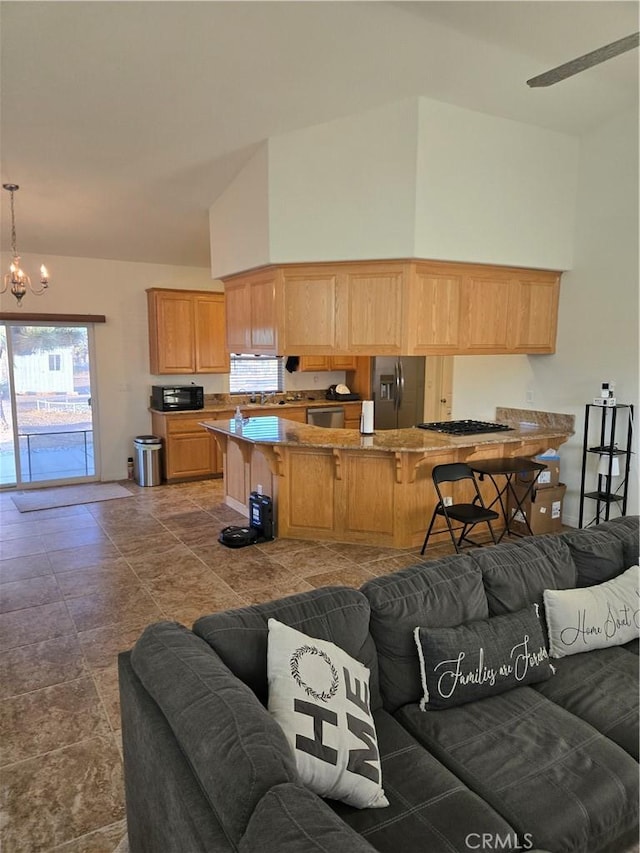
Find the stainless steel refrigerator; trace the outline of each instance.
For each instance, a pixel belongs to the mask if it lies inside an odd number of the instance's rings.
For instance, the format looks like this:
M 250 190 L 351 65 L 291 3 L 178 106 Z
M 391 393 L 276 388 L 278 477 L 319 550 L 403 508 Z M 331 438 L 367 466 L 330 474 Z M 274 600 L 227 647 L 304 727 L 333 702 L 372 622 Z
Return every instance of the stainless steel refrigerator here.
M 372 382 L 371 397 L 374 401 L 374 429 L 379 430 L 413 427 L 423 421 L 425 384 L 425 357 L 374 357 L 372 367 Z

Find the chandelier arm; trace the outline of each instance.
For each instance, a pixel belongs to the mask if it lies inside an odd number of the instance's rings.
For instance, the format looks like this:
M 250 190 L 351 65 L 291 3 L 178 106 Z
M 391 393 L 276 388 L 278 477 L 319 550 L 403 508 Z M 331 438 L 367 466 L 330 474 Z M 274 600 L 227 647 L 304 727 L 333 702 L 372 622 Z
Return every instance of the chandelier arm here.
M 45 267 L 41 265 L 39 283 L 34 284 L 29 276 L 20 268 L 20 257 L 17 251 L 17 241 L 15 221 L 15 211 L 14 194 L 20 187 L 16 184 L 3 184 L 3 188 L 10 192 L 11 233 L 12 260 L 9 268 L 9 272 L 4 275 L 0 289 L 0 294 L 5 293 L 8 288 L 18 301 L 18 305 L 21 305 L 22 300 L 28 289 L 34 296 L 42 295 L 49 285 L 49 276 Z

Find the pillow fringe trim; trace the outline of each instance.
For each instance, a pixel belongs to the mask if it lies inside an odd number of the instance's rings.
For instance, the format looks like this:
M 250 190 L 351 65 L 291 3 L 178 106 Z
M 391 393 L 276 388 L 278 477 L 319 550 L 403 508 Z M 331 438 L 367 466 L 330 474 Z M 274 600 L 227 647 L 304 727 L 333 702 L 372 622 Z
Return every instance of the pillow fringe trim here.
M 414 637 L 416 644 L 419 658 L 421 683 L 423 691 L 423 696 L 420 701 L 419 706 L 422 712 L 427 710 L 426 706 L 430 699 L 427 685 L 425 663 L 420 637 L 420 630 L 419 626 L 414 629 Z

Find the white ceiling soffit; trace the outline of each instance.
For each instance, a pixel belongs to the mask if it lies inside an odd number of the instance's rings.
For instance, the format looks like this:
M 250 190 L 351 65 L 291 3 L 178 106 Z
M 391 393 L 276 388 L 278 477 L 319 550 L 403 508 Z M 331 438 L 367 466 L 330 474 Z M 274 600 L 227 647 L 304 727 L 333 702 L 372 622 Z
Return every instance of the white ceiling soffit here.
M 2 181 L 21 184 L 15 200 L 19 250 L 26 252 L 209 266 L 207 209 L 265 138 L 355 113 L 401 98 L 422 96 L 578 135 L 638 101 L 638 51 L 632 51 L 547 89 L 527 88 L 526 79 L 638 29 L 638 2 L 500 0 L 496 2 L 218 2 L 17 2 L 0 3 L 2 50 Z M 9 247 L 5 198 L 2 194 L 2 248 Z

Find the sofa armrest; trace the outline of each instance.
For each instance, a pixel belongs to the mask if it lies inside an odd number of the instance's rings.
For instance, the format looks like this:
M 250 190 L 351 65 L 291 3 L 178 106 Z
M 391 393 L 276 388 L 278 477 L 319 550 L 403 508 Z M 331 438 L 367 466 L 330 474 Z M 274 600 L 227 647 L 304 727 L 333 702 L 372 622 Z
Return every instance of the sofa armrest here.
M 335 814 L 321 798 L 303 787 L 289 783 L 276 786 L 266 793 L 256 807 L 239 847 L 240 853 L 308 853 L 372 853 L 375 849 L 367 841 Z
M 133 648 L 130 659 L 133 670 L 166 719 L 211 808 L 232 846 L 238 843 L 256 806 L 266 792 L 276 785 L 299 780 L 293 755 L 283 731 L 260 703 L 250 688 L 233 675 L 207 643 L 178 623 L 163 622 L 148 626 Z

